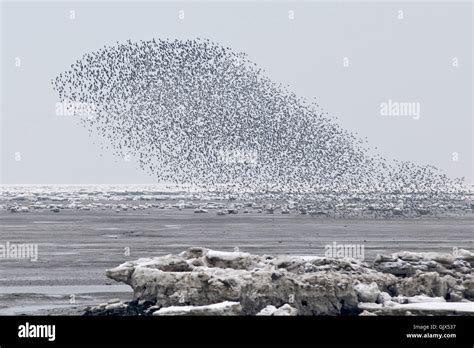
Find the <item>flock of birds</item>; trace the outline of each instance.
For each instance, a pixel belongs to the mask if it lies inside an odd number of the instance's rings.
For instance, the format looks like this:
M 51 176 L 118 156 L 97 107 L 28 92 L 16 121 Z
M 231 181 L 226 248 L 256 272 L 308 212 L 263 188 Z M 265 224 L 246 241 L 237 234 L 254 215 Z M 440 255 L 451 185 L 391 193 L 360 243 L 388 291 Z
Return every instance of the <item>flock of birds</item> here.
M 449 178 L 431 165 L 422 166 L 409 162 L 389 161 L 373 153 L 366 142 L 340 126 L 315 102 L 309 102 L 299 97 L 280 84 L 272 82 L 258 66 L 247 59 L 245 53 L 238 53 L 207 40 L 155 40 L 119 43 L 86 54 L 53 80 L 53 87 L 62 102 L 86 103 L 94 106 L 94 117 L 81 117 L 81 123 L 101 135 L 120 157 L 129 156 L 135 159 L 141 168 L 162 181 L 213 189 L 218 188 L 259 192 L 378 192 L 452 194 L 463 190 L 463 180 Z

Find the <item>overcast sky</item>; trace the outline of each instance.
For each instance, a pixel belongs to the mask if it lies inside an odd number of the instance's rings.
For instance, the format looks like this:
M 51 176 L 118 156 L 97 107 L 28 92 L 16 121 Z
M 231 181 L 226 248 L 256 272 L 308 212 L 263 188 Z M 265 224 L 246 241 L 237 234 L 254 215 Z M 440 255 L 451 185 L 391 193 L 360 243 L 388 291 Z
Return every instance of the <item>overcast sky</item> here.
M 262 66 L 273 81 L 285 84 L 298 95 L 311 99 L 315 97 L 320 105 L 344 127 L 366 138 L 384 157 L 436 165 L 452 177 L 464 176 L 473 183 L 473 162 L 472 61 L 472 4 L 444 2 L 403 3 L 373 2 L 254 2 L 139 2 L 135 1 L 105 2 L 2 2 L 1 95 L 1 160 L 0 181 L 5 184 L 60 183 L 154 183 L 156 179 L 142 172 L 133 160 L 128 162 L 101 149 L 101 139 L 90 135 L 74 118 L 57 116 L 55 112 L 56 94 L 51 90 L 50 80 L 63 71 L 84 54 L 119 41 L 159 38 L 205 38 L 248 54 L 249 59 Z M 420 107 L 419 117 L 392 117 L 380 115 L 380 103 L 389 102 L 416 102 Z M 179 10 L 184 10 L 184 19 L 179 19 Z M 289 11 L 294 11 L 294 19 L 289 19 Z M 71 10 L 75 11 L 75 19 L 70 19 Z M 459 66 L 453 66 L 456 57 Z

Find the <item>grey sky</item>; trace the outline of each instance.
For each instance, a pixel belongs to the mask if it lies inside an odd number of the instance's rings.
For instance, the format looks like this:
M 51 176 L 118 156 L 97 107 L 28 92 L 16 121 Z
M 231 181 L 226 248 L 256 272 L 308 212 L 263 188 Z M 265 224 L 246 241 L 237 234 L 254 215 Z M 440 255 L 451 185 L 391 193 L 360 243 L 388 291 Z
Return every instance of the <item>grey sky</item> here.
M 2 2 L 2 60 L 1 151 L 0 183 L 153 183 L 157 180 L 140 171 L 134 161 L 127 162 L 100 148 L 102 139 L 90 135 L 74 118 L 55 115 L 56 97 L 50 86 L 50 80 L 87 52 L 121 41 L 160 38 L 182 39 L 202 37 L 247 53 L 250 59 L 262 67 L 273 81 L 285 84 L 298 95 L 313 98 L 332 116 L 338 116 L 340 125 L 363 136 L 385 157 L 436 165 L 452 177 L 463 176 L 473 183 L 472 40 L 472 3 L 434 2 L 413 3 L 363 2 L 239 2 L 138 2 L 134 1 L 106 2 Z M 380 115 L 380 102 L 420 102 L 420 118 Z M 21 67 L 15 67 L 15 57 L 21 58 Z M 349 67 L 343 67 L 344 57 L 349 58 Z M 453 58 L 457 58 L 460 66 L 452 67 Z M 21 161 L 15 161 L 15 152 L 21 153 Z M 179 10 L 184 10 L 184 20 L 178 18 Z M 70 10 L 74 10 L 76 19 L 70 20 Z M 294 20 L 289 19 L 289 10 L 294 10 Z M 458 161 L 453 160 L 454 152 L 458 153 Z M 399 19 L 399 9 L 403 11 L 403 19 Z

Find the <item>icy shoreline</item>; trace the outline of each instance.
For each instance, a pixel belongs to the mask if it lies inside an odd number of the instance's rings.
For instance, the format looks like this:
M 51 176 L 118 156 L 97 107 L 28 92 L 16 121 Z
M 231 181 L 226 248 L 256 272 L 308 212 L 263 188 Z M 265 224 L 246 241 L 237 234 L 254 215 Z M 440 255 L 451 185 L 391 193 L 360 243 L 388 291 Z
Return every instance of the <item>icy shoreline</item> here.
M 20 185 L 0 185 L 0 211 L 4 210 L 13 213 L 26 213 L 34 211 L 44 211 L 55 213 L 70 211 L 114 211 L 118 213 L 134 210 L 144 210 L 163 209 L 164 211 L 189 209 L 197 213 L 214 213 L 218 215 L 236 214 L 241 213 L 307 215 L 314 217 L 327 217 L 340 218 L 349 217 L 372 218 L 411 218 L 453 216 L 471 216 L 474 210 L 474 190 L 468 187 L 464 192 L 416 192 L 406 193 L 402 192 L 362 191 L 339 192 L 335 191 L 307 191 L 298 193 L 279 191 L 257 192 L 235 192 L 223 190 L 181 190 L 168 188 L 162 185 L 35 185 L 28 186 Z
M 445 253 L 422 253 L 402 252 L 389 255 L 378 255 L 373 264 L 353 259 L 342 259 L 312 256 L 262 256 L 239 252 L 225 252 L 195 247 L 175 255 L 169 255 L 126 262 L 106 272 L 109 278 L 130 285 L 134 292 L 134 301 L 126 303 L 114 301 L 87 309 L 85 315 L 336 315 L 474 315 L 474 285 L 472 277 L 472 267 L 474 263 L 474 253 L 461 249 L 454 255 Z

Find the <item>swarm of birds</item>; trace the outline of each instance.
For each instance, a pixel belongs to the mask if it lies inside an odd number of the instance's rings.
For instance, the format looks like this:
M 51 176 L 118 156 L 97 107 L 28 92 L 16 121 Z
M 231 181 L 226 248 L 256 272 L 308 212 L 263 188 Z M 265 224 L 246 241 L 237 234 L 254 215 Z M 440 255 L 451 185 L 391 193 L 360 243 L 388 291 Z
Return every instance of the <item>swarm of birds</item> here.
M 207 40 L 154 40 L 118 43 L 86 54 L 53 80 L 52 85 L 62 102 L 85 103 L 94 107 L 94 117 L 82 117 L 81 122 L 91 131 L 97 132 L 120 157 L 129 156 L 135 159 L 141 168 L 162 181 L 208 188 L 229 188 L 259 192 L 379 192 L 443 194 L 452 194 L 463 190 L 463 180 L 449 178 L 431 165 L 423 166 L 408 162 L 390 161 L 373 154 L 366 141 L 344 129 L 315 102 L 300 98 L 284 86 L 271 81 L 257 65 L 248 60 L 246 55 Z

